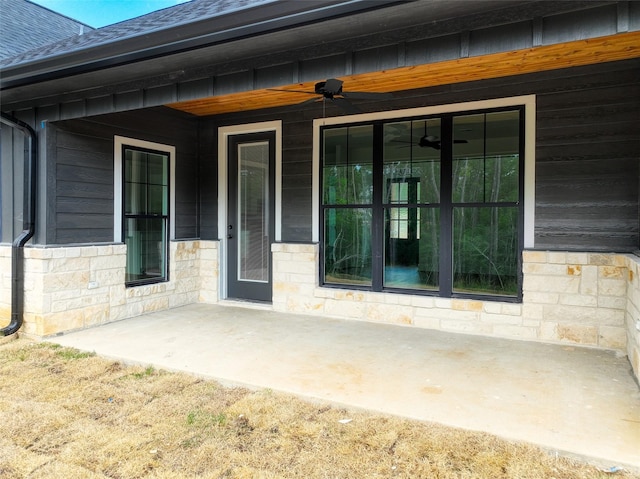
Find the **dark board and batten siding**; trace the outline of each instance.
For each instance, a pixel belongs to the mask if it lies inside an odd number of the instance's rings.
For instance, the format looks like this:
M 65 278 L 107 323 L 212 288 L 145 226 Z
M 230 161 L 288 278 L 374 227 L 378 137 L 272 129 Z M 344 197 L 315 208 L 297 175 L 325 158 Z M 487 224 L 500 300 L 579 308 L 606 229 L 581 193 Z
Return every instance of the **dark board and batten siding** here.
M 164 109 L 101 116 L 82 120 L 71 120 L 49 125 L 49 135 L 55 136 L 55 145 L 47 157 L 56 165 L 48 179 L 51 192 L 47 204 L 46 244 L 98 243 L 113 242 L 114 195 L 114 136 L 117 135 L 176 146 L 176 205 L 175 218 L 177 239 L 198 237 L 198 181 L 197 122 L 179 113 Z

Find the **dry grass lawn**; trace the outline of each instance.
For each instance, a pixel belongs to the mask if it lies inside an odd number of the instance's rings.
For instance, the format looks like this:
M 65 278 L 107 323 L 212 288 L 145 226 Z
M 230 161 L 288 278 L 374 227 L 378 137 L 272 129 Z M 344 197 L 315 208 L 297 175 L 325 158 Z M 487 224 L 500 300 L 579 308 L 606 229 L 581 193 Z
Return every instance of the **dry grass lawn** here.
M 214 478 L 218 479 L 247 478 L 359 478 L 488 478 L 548 478 L 563 479 L 632 478 L 628 472 L 609 474 L 591 466 L 552 456 L 530 445 L 505 441 L 489 435 L 314 403 L 266 390 L 255 391 L 239 388 L 226 388 L 214 382 L 185 375 L 126 365 L 51 344 L 16 340 L 0 344 L 0 478 L 21 478 Z

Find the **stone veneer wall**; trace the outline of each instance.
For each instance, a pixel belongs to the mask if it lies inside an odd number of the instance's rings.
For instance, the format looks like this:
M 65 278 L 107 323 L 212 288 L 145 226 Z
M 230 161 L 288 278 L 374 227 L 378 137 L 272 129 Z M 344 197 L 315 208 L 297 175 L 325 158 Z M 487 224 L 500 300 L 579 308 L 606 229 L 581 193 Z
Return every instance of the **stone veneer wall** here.
M 273 310 L 378 322 L 500 337 L 585 345 L 627 352 L 636 377 L 640 376 L 640 258 L 632 255 L 533 251 L 523 252 L 524 289 L 523 304 L 489 301 L 441 298 L 415 295 L 390 294 L 318 287 L 318 246 L 313 244 L 293 244 L 279 243 L 273 245 Z M 217 241 L 188 240 L 170 242 L 170 282 L 127 288 L 123 285 L 127 247 L 120 245 L 77 246 L 49 248 L 25 247 L 25 322 L 22 332 L 34 336 L 46 336 L 197 302 L 218 303 L 219 245 Z M 11 247 L 2 245 L 0 249 L 0 327 L 10 321 Z
M 627 292 L 626 318 L 627 330 L 627 353 L 633 369 L 636 378 L 640 378 L 640 275 L 640 257 L 628 255 L 626 258 L 627 262 L 628 285 Z
M 47 248 L 25 247 L 25 310 L 23 334 L 40 337 L 92 326 L 197 302 L 205 299 L 211 303 L 217 296 L 217 242 L 207 242 L 196 240 L 170 242 L 170 261 L 169 282 L 125 288 L 126 246 L 121 244 L 107 245 L 55 247 Z M 201 268 L 203 264 L 212 269 L 201 275 Z
M 616 254 L 525 251 L 523 255 L 523 271 L 524 275 L 523 294 L 523 317 L 540 321 L 537 331 L 537 338 L 546 341 L 568 342 L 626 351 L 627 260 L 625 256 Z
M 272 249 L 274 256 L 274 285 L 273 310 L 397 324 L 499 337 L 585 345 L 624 351 L 638 356 L 638 334 L 634 335 L 636 348 L 631 352 L 630 316 L 637 316 L 640 299 L 638 288 L 638 263 L 628 256 L 615 254 L 527 251 L 523 253 L 523 304 L 503 302 L 444 298 L 415 295 L 389 294 L 322 287 L 318 287 L 318 246 L 310 244 L 275 244 Z

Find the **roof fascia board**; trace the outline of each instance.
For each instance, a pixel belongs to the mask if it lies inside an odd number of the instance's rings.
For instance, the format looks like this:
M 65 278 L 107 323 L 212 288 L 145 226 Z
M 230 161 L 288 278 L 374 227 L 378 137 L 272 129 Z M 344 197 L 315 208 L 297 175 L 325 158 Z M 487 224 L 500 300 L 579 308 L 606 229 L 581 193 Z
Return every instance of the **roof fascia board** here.
M 219 17 L 228 26 L 214 32 L 206 31 L 204 23 L 211 22 L 212 18 L 125 39 L 119 42 L 112 42 L 55 56 L 3 68 L 0 90 L 6 90 L 12 88 L 128 64 L 238 40 L 245 38 L 319 22 L 340 16 L 366 12 L 404 2 L 400 0 L 367 0 L 329 1 L 324 0 L 300 2 L 294 0 L 271 3 L 243 11 L 238 11 Z M 166 37 L 180 38 L 167 44 Z

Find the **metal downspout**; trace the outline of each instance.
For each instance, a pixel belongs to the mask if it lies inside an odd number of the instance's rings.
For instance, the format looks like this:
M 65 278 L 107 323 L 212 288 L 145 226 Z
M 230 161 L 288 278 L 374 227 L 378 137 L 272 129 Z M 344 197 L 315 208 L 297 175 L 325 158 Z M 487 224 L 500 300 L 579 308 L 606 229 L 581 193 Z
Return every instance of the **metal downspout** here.
M 7 114 L 0 112 L 0 121 L 14 128 L 20 129 L 28 139 L 29 167 L 29 174 L 24 176 L 24 193 L 23 210 L 27 210 L 23 216 L 23 230 L 17 238 L 12 242 L 12 259 L 11 306 L 11 323 L 0 330 L 0 335 L 8 336 L 17 332 L 23 324 L 24 302 L 24 245 L 35 233 L 35 213 L 36 201 L 35 184 L 36 180 L 37 140 L 35 131 L 27 124 Z

